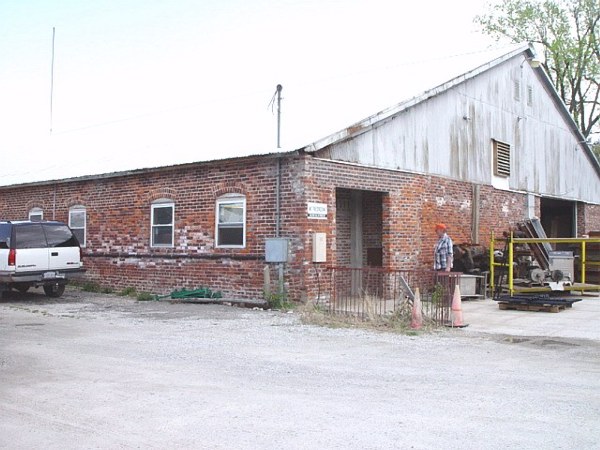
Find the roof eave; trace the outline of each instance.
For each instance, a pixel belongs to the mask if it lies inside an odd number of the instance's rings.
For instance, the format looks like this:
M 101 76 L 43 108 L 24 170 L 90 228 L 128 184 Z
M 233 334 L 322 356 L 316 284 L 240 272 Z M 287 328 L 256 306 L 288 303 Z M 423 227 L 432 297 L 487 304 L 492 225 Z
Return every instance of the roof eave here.
M 227 163 L 255 159 L 275 159 L 297 155 L 300 150 L 290 150 L 292 151 L 275 152 L 227 158 L 202 161 L 198 161 L 167 166 L 161 166 L 121 171 L 111 172 L 100 174 L 87 175 L 67 178 L 24 183 L 20 183 L 0 186 L 0 190 L 40 186 L 48 186 L 65 183 L 83 182 L 90 181 L 130 176 L 147 174 L 171 170 L 179 170 L 199 166 L 220 163 Z
M 445 82 L 410 99 L 383 110 L 360 121 L 344 129 L 330 135 L 304 147 L 303 150 L 309 153 L 315 152 L 332 144 L 341 142 L 355 137 L 371 129 L 375 126 L 426 100 L 436 96 L 466 81 L 475 77 L 512 58 L 520 54 L 527 53 L 529 57 L 535 55 L 529 45 L 524 45 L 502 56 L 477 67 L 474 69 Z
M 568 108 L 558 93 L 550 78 L 547 74 L 542 65 L 534 70 L 540 80 L 553 98 L 557 105 L 558 109 L 564 120 L 568 123 L 571 130 L 578 141 L 578 145 L 583 149 L 594 168 L 600 178 L 600 163 L 594 154 L 586 138 L 581 131 L 570 113 L 569 113 Z

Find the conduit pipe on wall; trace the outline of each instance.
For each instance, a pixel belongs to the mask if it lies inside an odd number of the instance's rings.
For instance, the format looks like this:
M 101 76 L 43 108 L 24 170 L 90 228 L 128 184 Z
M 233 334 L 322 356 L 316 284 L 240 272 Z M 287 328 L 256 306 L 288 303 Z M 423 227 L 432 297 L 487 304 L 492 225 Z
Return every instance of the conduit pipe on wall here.
M 279 155 L 277 158 L 277 164 L 276 187 L 276 237 L 280 237 L 281 217 L 280 208 L 281 210 L 281 158 Z

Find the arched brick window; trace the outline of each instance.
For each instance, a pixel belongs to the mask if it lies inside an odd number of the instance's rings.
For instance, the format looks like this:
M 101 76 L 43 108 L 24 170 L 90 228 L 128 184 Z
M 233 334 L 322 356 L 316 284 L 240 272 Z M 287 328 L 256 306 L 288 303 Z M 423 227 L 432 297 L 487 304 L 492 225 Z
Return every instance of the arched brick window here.
M 43 219 L 43 211 L 40 207 L 35 207 L 30 209 L 28 215 L 28 219 L 31 221 L 42 221 Z

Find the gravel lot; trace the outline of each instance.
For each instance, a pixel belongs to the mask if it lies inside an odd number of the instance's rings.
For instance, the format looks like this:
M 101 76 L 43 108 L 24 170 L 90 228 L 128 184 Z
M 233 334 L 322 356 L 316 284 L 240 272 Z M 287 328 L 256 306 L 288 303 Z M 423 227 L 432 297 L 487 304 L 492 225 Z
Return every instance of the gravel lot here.
M 448 331 L 428 335 L 408 336 L 353 329 L 334 329 L 303 325 L 296 314 L 251 310 L 223 306 L 138 302 L 131 299 L 69 290 L 62 299 L 50 300 L 37 291 L 22 297 L 16 294 L 0 300 L 0 448 L 86 448 L 313 449 L 338 448 L 361 449 L 390 448 L 552 448 L 571 449 L 600 448 L 600 342 L 541 338 L 529 339 Z

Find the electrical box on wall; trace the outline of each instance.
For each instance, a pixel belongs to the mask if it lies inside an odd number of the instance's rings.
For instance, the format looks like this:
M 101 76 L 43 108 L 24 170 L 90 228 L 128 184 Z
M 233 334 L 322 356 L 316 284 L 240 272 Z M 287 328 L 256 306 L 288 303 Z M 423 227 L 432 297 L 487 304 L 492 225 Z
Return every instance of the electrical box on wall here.
M 312 251 L 313 256 L 312 261 L 316 263 L 326 262 L 326 233 L 313 233 L 313 253 Z
M 283 263 L 288 262 L 289 258 L 289 238 L 267 238 L 265 241 L 265 261 L 269 263 Z

